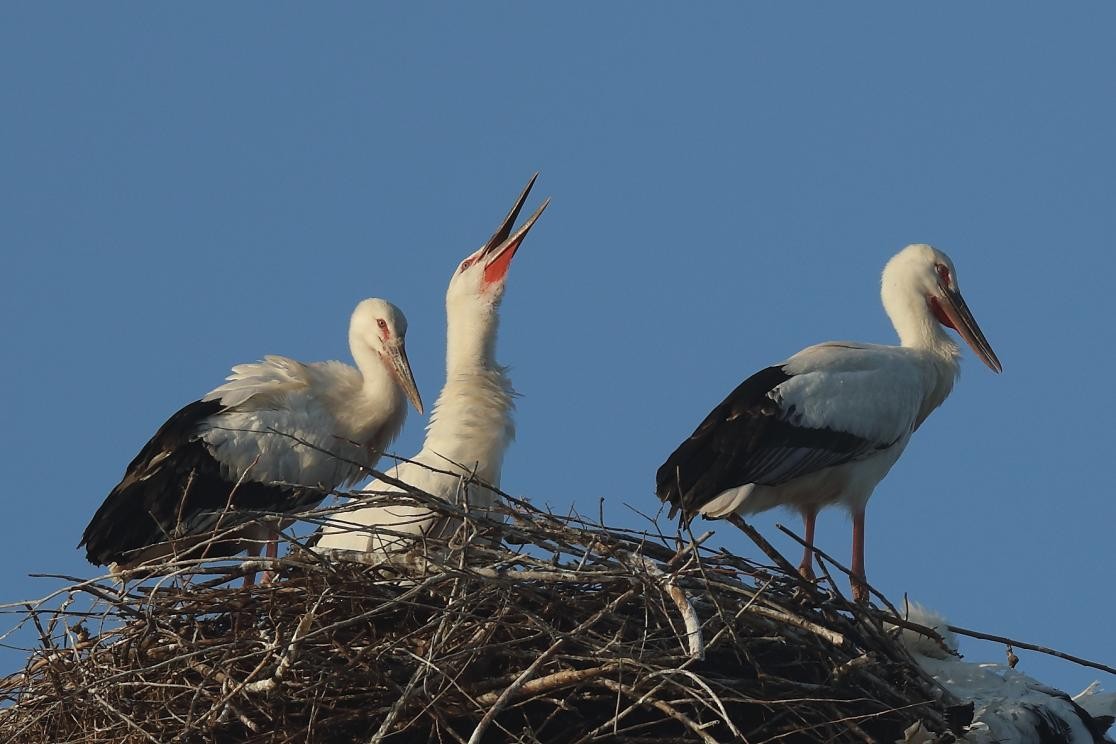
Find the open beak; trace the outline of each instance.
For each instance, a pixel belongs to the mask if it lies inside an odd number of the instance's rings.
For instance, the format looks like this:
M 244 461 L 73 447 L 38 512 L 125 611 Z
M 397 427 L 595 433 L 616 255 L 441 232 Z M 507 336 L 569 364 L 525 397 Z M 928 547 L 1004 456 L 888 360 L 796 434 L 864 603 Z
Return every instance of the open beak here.
M 1002 372 L 1002 366 L 969 309 L 959 290 L 943 287 L 939 285 L 941 289 L 944 302 L 940 303 L 941 309 L 948 318 L 952 327 L 956 330 L 985 364 L 994 371 L 998 373 Z
M 408 399 L 420 415 L 424 412 L 423 404 L 413 375 L 404 344 L 400 342 L 390 346 L 388 354 L 389 363 L 391 370 L 395 376 L 398 383 Z
M 537 172 L 531 178 L 501 225 L 480 251 L 484 267 L 484 281 L 486 285 L 496 283 L 504 279 L 510 266 L 511 261 L 523 240 L 528 232 L 549 204 L 549 197 L 519 229 L 512 233 L 512 228 L 538 176 Z

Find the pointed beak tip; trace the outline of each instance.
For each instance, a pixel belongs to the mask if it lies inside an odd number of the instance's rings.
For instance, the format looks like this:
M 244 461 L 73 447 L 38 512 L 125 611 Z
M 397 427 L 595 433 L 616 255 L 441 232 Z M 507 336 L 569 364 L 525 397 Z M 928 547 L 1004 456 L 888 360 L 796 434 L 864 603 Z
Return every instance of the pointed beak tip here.
M 404 384 L 404 392 L 408 400 L 420 416 L 424 414 L 424 406 L 416 386 L 408 384 Z
M 998 358 L 988 345 L 986 341 L 981 334 L 980 338 L 983 344 L 974 343 L 970 341 L 970 345 L 978 358 L 994 373 L 1001 374 L 1003 370 L 1002 364 Z
M 512 260 L 530 231 L 550 202 L 549 196 L 524 223 L 520 228 L 506 238 L 502 243 L 487 250 L 486 255 L 484 272 L 486 285 L 490 285 L 503 280 L 506 276 Z
M 404 344 L 400 343 L 395 351 L 391 356 L 390 366 L 398 384 L 407 399 L 421 415 L 425 412 L 420 394 L 418 390 Z
M 998 374 L 1002 372 L 1002 366 L 999 360 L 959 291 L 943 288 L 943 296 L 944 302 L 941 306 L 949 320 L 952 328 L 957 331 L 981 361 L 993 371 Z

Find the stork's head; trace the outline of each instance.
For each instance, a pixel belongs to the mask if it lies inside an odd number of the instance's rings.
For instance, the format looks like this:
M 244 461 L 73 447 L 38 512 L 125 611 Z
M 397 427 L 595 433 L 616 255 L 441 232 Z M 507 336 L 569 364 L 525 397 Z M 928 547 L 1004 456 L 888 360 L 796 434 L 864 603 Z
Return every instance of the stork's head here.
M 407 329 L 407 321 L 401 310 L 388 301 L 376 297 L 360 301 L 353 313 L 350 324 L 350 343 L 354 357 L 359 362 L 373 352 L 418 412 L 423 414 L 423 406 L 406 353 L 405 340 Z
M 548 198 L 521 227 L 512 234 L 512 228 L 537 177 L 537 172 L 530 180 L 498 229 L 484 245 L 461 261 L 451 278 L 447 292 L 447 309 L 451 314 L 482 315 L 491 315 L 500 303 L 511 262 L 526 235 L 549 203 Z
M 946 254 L 927 244 L 912 244 L 903 249 L 889 261 L 883 272 L 881 293 L 884 306 L 904 342 L 928 325 L 940 325 L 957 331 L 983 362 L 995 372 L 1002 372 L 1002 366 L 969 309 L 958 287 L 956 271 L 952 261 Z

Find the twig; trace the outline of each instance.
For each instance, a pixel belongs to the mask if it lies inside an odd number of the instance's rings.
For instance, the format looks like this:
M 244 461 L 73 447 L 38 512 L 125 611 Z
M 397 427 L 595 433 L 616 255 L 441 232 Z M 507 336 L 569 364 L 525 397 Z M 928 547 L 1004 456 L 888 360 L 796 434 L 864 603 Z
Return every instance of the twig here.
M 1003 636 L 968 629 L 952 625 L 945 625 L 947 629 L 955 633 L 983 640 L 1001 643 L 1038 652 L 1073 662 L 1082 666 L 1096 669 L 1116 676 L 1116 668 L 1100 663 L 1043 646 L 1013 639 Z
M 135 731 L 154 744 L 160 744 L 160 742 L 127 715 L 117 709 L 95 693 L 91 693 L 91 697 L 97 701 L 101 706 L 119 718 L 131 729 Z
M 701 623 L 696 611 L 683 590 L 670 580 L 667 584 L 667 592 L 674 602 L 683 619 L 686 630 L 687 643 L 690 656 L 700 660 L 705 658 L 705 648 L 701 630 Z
M 546 676 L 526 681 L 514 691 L 512 697 L 526 697 L 554 691 L 561 688 L 579 684 L 583 682 L 609 673 L 618 668 L 618 664 L 611 662 L 603 665 L 586 669 L 559 671 Z M 493 692 L 483 694 L 476 698 L 479 704 L 489 706 L 497 702 L 501 693 Z
M 519 688 L 523 686 L 536 672 L 539 667 L 552 656 L 568 639 L 570 634 L 575 636 L 597 622 L 606 614 L 614 611 L 636 594 L 635 590 L 628 590 L 607 606 L 582 623 L 569 634 L 558 639 L 527 667 L 498 697 L 489 709 L 485 713 L 468 740 L 468 744 L 478 744 L 487 728 Z
M 828 641 L 838 648 L 845 645 L 847 641 L 844 635 L 806 619 L 785 611 L 779 610 L 764 605 L 756 604 L 749 608 L 750 612 L 806 630 Z
M 646 700 L 630 687 L 610 679 L 600 679 L 595 682 L 616 692 L 638 700 L 642 704 L 653 707 L 673 719 L 680 722 L 689 729 L 706 744 L 718 744 L 717 740 L 711 736 L 699 725 L 672 705 L 662 700 Z
M 309 630 L 316 616 L 317 611 L 324 598 L 322 594 L 313 606 L 299 621 L 288 645 L 280 658 L 273 675 L 267 679 L 249 683 L 243 686 L 243 690 L 248 693 L 269 692 L 274 690 L 280 683 L 286 671 L 297 658 L 300 642 Z

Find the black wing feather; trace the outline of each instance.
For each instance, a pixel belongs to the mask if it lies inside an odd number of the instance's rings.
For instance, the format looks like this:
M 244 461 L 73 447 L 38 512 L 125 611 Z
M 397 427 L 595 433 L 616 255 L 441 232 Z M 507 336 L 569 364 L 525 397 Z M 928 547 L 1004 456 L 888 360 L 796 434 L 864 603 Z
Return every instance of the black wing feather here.
M 86 528 L 79 547 L 86 547 L 88 561 L 99 566 L 115 562 L 127 566 L 173 550 L 167 543 L 175 540 L 174 551 L 184 552 L 206 535 L 257 520 L 260 512 L 295 511 L 315 504 L 326 495 L 319 490 L 245 480 L 238 484 L 229 479 L 200 436 L 205 420 L 225 409 L 219 401 L 196 401 L 182 408 L 167 420 L 129 465 L 122 481 L 111 491 Z M 244 548 L 234 540 L 206 547 L 207 556 L 229 555 Z
M 793 376 L 782 366 L 772 366 L 762 370 L 748 378 L 715 407 L 689 438 L 682 443 L 657 471 L 657 496 L 671 505 L 670 518 L 681 509 L 685 521 L 691 519 L 701 507 L 726 490 L 748 484 L 779 485 L 800 476 L 857 459 L 885 447 L 846 432 L 801 426 L 793 405 L 784 408 L 770 393 Z

